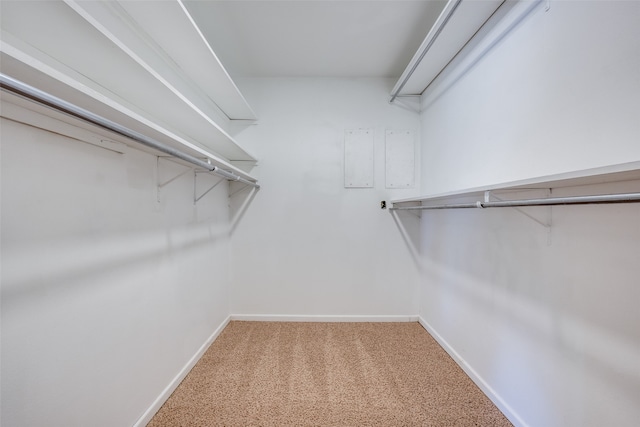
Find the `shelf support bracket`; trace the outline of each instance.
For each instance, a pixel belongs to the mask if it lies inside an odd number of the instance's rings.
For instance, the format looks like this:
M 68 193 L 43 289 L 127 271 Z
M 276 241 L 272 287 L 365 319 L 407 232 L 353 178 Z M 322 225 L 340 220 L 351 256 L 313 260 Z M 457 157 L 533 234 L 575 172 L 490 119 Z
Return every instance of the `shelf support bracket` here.
M 160 181 L 160 160 L 164 159 L 170 162 L 172 157 L 168 156 L 156 156 L 156 166 L 155 170 L 156 180 L 156 201 L 160 204 L 160 190 L 164 187 L 173 182 L 179 178 L 190 172 L 192 169 L 189 167 L 185 170 L 170 178 L 164 181 Z
M 546 206 L 544 211 L 546 211 L 544 220 L 539 219 L 520 208 L 516 207 L 512 207 L 512 208 L 533 221 L 542 226 L 547 230 L 547 245 L 551 245 L 552 212 L 552 206 Z M 503 201 L 505 200 L 495 195 L 492 191 L 489 190 L 484 192 L 484 202 L 491 202 L 492 198 L 498 201 Z M 547 194 L 546 195 L 547 198 L 551 196 L 552 189 L 545 189 Z
M 422 211 L 418 209 L 414 210 L 409 210 L 405 211 L 419 218 L 423 217 L 422 216 Z M 422 203 L 418 201 L 414 202 L 409 202 L 403 203 L 403 207 L 404 206 L 418 207 L 422 205 Z M 389 212 L 394 212 L 394 210 L 389 208 Z M 394 205 L 390 206 L 393 207 L 393 206 Z
M 244 184 L 242 187 L 236 190 L 229 194 L 229 198 L 230 198 L 235 195 L 245 190 L 250 187 L 248 184 Z
M 197 177 L 198 173 L 210 173 L 207 171 L 196 171 L 198 170 L 194 171 L 194 205 L 196 205 L 199 200 L 200 200 L 207 194 L 224 181 L 227 179 L 223 177 L 218 179 L 215 183 L 200 195 L 198 197 L 197 192 Z
M 552 227 L 550 215 L 549 213 L 545 219 L 546 220 L 542 220 L 533 216 L 522 209 L 517 207 L 511 208 L 517 211 L 530 219 L 546 228 Z M 505 201 L 501 198 L 492 193 L 492 191 L 488 190 L 490 191 L 485 191 L 484 196 L 484 202 L 491 202 L 492 198 L 497 201 Z M 547 197 L 550 197 L 551 190 L 547 188 Z M 551 209 L 551 206 L 548 206 L 547 209 L 548 213 Z

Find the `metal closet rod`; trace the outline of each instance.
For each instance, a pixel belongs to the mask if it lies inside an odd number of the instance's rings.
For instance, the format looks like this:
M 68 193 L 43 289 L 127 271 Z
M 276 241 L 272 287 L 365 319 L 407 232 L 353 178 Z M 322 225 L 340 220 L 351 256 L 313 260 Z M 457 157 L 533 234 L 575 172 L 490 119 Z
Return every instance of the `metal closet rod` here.
M 565 205 L 601 204 L 622 203 L 629 203 L 640 202 L 640 193 L 627 193 L 623 194 L 596 195 L 586 196 L 576 196 L 551 198 L 493 201 L 488 202 L 478 201 L 474 203 L 443 204 L 439 205 L 421 206 L 395 206 L 388 208 L 391 210 L 421 210 L 444 209 L 486 208 L 513 207 L 542 206 Z
M 185 161 L 231 181 L 237 181 L 257 188 L 261 188 L 257 183 L 246 179 L 203 160 L 186 153 L 148 137 L 142 134 L 66 101 L 4 74 L 0 72 L 0 88 L 12 92 L 69 115 L 131 139 L 138 143 Z

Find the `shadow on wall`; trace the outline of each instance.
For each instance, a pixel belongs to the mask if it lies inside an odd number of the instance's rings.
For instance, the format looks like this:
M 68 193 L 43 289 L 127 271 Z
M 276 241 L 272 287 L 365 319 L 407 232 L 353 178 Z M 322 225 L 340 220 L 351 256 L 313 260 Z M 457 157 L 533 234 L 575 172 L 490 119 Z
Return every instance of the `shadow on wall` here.
M 439 326 L 461 336 L 464 329 L 487 332 L 487 337 L 475 337 L 463 346 L 464 357 L 474 354 L 473 346 L 481 341 L 486 348 L 480 352 L 492 354 L 490 360 L 499 361 L 501 371 L 510 366 L 521 376 L 529 372 L 529 376 L 522 379 L 521 387 L 533 387 L 557 367 L 544 366 L 543 360 L 561 360 L 581 375 L 589 375 L 610 386 L 631 402 L 640 397 L 640 343 L 637 311 L 629 301 L 636 300 L 640 261 L 640 207 L 636 205 L 553 207 L 552 243 L 548 244 L 547 230 L 512 209 L 495 209 L 463 211 L 423 211 L 421 220 L 409 212 L 391 212 L 413 258 L 422 273 L 422 316 L 437 319 Z M 527 361 L 518 359 L 519 350 L 514 350 L 515 340 L 539 351 L 536 357 L 529 355 Z M 548 390 L 527 391 L 543 400 Z M 496 373 L 480 372 L 481 376 L 500 376 Z M 416 221 L 421 222 L 420 231 L 416 233 Z M 568 382 L 579 379 L 566 374 Z
M 233 181 L 230 185 L 229 199 L 230 197 L 230 234 L 233 234 L 238 226 L 259 190 L 259 188 L 249 186 L 234 182 Z
M 191 226 L 166 230 L 110 235 L 100 238 L 95 237 L 75 238 L 48 244 L 40 242 L 31 246 L 3 248 L 3 263 L 2 294 L 3 302 L 38 291 L 75 285 L 80 286 L 92 277 L 109 274 L 137 265 L 147 263 L 158 265 L 164 260 L 175 255 L 185 256 L 189 251 L 208 245 L 224 244 L 228 238 L 229 228 L 225 225 L 216 225 L 208 223 L 200 223 Z
M 392 217 L 414 262 L 420 273 L 423 274 L 426 266 L 421 257 L 420 250 L 420 215 L 410 211 L 389 211 Z

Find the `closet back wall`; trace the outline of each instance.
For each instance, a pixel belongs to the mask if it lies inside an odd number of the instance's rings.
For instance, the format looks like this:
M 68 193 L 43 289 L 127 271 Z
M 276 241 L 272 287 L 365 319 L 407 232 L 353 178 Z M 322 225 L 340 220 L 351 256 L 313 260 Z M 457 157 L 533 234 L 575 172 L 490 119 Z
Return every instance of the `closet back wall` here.
M 0 425 L 11 426 L 132 426 L 228 316 L 229 279 L 228 268 L 228 209 L 227 185 L 220 185 L 194 206 L 192 171 L 162 188 L 158 204 L 156 197 L 156 157 L 124 146 L 123 154 L 2 118 L 1 128 L 2 212 L 1 222 L 2 278 L 1 298 L 2 308 L 2 401 Z M 165 181 L 189 168 L 161 160 L 160 179 Z
M 385 129 L 408 129 L 419 135 L 419 117 L 415 113 L 388 104 L 388 93 L 394 82 L 386 79 L 257 79 L 239 80 L 238 84 L 260 118 L 259 122 L 235 137 L 261 160 L 255 173 L 263 185 L 232 238 L 233 276 L 232 313 L 251 315 L 291 315 L 332 316 L 414 315 L 417 311 L 416 295 L 418 275 L 404 242 L 388 212 L 379 208 L 379 201 L 416 194 L 418 190 L 386 190 L 384 179 L 384 151 Z M 346 129 L 372 129 L 375 133 L 375 188 L 344 189 L 344 133 Z

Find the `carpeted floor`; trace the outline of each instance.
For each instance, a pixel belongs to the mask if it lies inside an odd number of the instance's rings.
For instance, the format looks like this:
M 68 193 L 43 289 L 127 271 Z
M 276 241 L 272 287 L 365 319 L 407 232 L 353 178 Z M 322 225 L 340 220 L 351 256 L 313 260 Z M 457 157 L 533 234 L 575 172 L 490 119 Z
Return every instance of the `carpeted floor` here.
M 509 422 L 426 331 L 417 323 L 314 323 L 242 322 L 234 321 L 229 324 L 148 425 L 152 427 L 163 426 L 448 426 L 512 426 Z

